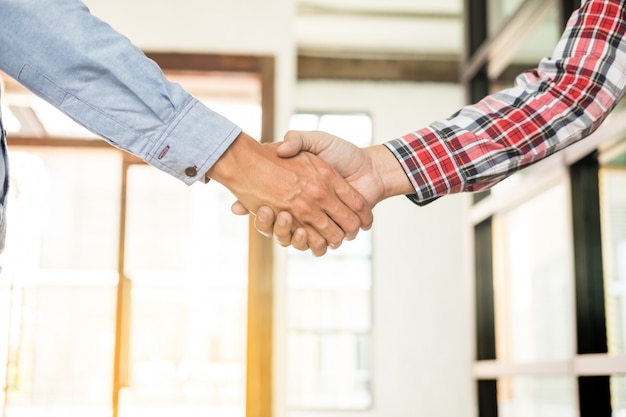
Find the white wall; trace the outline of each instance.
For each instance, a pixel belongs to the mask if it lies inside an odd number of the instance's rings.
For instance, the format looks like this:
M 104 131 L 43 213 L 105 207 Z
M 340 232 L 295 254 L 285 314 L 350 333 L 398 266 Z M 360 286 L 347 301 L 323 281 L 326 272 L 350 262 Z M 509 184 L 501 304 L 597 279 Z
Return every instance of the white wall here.
M 415 206 L 404 197 L 396 197 L 380 203 L 375 210 L 373 263 L 374 267 L 374 407 L 367 412 L 347 413 L 288 411 L 288 417 L 356 416 L 379 417 L 429 417 L 470 416 L 472 405 L 471 388 L 469 375 L 471 338 L 466 286 L 466 232 L 464 228 L 464 210 L 467 196 L 456 195 L 443 198 L 424 207 Z M 463 94 L 459 85 L 399 83 L 337 82 L 306 81 L 298 84 L 295 97 L 296 108 L 312 111 L 366 111 L 372 116 L 375 142 L 381 143 L 424 126 L 438 118 L 446 117 L 463 105 Z
M 383 202 L 376 209 L 374 230 L 374 259 L 375 265 L 374 310 L 375 341 L 374 350 L 374 407 L 369 411 L 355 414 L 366 417 L 471 416 L 469 373 L 470 331 L 463 275 L 465 271 L 463 215 L 464 196 L 455 196 L 442 199 L 424 208 L 415 207 L 402 196 Z M 295 54 L 293 27 L 294 2 L 290 0 L 230 0 L 222 2 L 207 2 L 199 0 L 86 0 L 93 13 L 109 23 L 145 50 L 235 53 L 273 55 L 276 59 L 276 127 L 279 138 L 286 129 L 288 118 L 293 108 L 332 110 L 368 111 L 373 117 L 376 142 L 382 142 L 420 127 L 439 117 L 447 116 L 459 107 L 463 99 L 460 87 L 451 85 L 305 82 L 295 87 Z M 327 416 L 333 413 L 287 413 L 284 404 L 284 323 L 280 315 L 284 301 L 284 288 L 280 274 L 277 280 L 276 389 L 275 416 Z M 276 260 L 281 261 L 280 250 Z

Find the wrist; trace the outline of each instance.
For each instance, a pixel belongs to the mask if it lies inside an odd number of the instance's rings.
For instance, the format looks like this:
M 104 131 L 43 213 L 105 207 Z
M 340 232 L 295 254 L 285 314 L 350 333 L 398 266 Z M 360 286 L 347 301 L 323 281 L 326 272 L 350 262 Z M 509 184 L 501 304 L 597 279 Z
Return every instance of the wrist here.
M 241 172 L 252 163 L 251 158 L 252 155 L 258 155 L 260 144 L 246 133 L 242 132 L 239 135 L 206 174 L 206 179 L 212 179 L 232 190 L 232 188 L 245 177 Z
M 381 200 L 394 196 L 400 195 L 413 194 L 415 191 L 407 175 L 402 166 L 390 150 L 383 145 L 375 145 L 366 149 L 370 155 L 374 171 L 379 177 L 383 185 L 382 197 Z

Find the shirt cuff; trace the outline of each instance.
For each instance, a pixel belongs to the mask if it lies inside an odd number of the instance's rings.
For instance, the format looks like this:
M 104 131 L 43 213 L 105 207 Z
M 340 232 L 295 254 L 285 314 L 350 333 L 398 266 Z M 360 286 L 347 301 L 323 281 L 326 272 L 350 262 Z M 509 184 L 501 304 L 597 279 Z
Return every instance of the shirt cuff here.
M 422 206 L 429 204 L 448 192 L 449 189 L 446 185 L 447 180 L 441 169 L 440 164 L 445 162 L 443 157 L 448 154 L 447 149 L 442 140 L 429 129 L 423 129 L 388 142 L 384 144 L 394 155 L 404 170 L 416 192 L 406 196 L 415 204 Z
M 212 111 L 195 99 L 192 99 L 168 127 L 145 158 L 146 162 L 190 185 L 197 181 L 207 182 L 206 173 L 236 139 L 242 130 L 228 119 Z

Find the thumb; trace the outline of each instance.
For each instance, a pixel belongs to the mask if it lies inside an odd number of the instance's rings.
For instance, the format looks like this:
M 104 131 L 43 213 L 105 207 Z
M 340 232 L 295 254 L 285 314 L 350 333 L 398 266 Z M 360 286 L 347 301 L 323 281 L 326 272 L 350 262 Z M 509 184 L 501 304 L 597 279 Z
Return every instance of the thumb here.
M 278 155 L 285 158 L 292 157 L 303 151 L 307 151 L 316 155 L 319 155 L 329 148 L 335 146 L 339 139 L 335 136 L 326 132 L 320 131 L 298 131 L 292 130 L 285 133 L 284 141 L 277 149 Z
M 277 152 L 280 157 L 287 158 L 292 157 L 296 155 L 303 150 L 303 140 L 300 131 L 288 131 L 285 135 L 284 140 L 277 149 Z

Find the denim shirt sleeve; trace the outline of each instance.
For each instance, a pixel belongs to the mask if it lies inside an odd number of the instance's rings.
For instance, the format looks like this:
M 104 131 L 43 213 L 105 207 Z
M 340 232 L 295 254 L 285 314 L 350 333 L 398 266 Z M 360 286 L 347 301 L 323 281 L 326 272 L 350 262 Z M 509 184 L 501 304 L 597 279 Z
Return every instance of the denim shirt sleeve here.
M 120 34 L 90 13 L 87 7 L 79 0 L 0 0 L 0 68 L 32 91 L 111 144 L 138 156 L 151 164 L 188 184 L 204 179 L 205 174 L 242 131 L 233 123 L 207 108 L 178 85 L 167 80 L 158 66 Z

